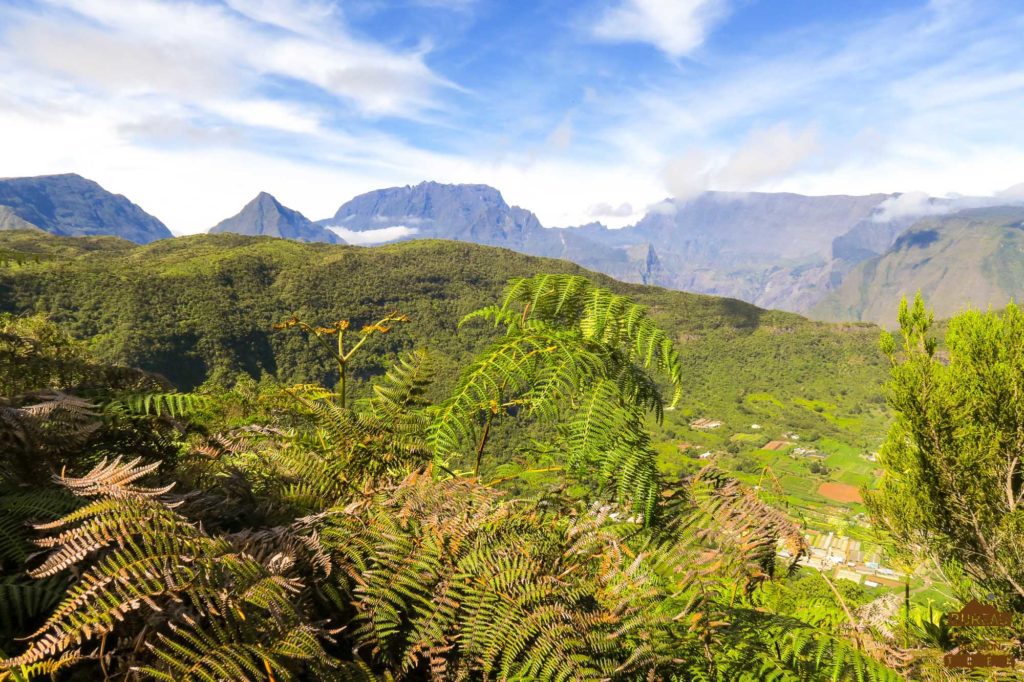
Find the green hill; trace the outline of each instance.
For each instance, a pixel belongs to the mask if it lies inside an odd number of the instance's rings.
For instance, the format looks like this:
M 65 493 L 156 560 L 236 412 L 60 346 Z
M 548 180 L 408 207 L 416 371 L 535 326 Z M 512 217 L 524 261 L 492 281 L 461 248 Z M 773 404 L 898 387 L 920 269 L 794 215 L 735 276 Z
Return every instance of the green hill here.
M 266 373 L 286 382 L 337 380 L 328 353 L 300 335 L 274 332 L 271 325 L 293 314 L 321 324 L 347 317 L 359 326 L 394 308 L 410 316 L 412 322 L 393 330 L 353 367 L 357 380 L 375 376 L 402 349 L 423 345 L 437 355 L 439 386 L 451 385 L 457 366 L 494 333 L 480 323 L 457 328 L 465 313 L 495 301 L 508 278 L 546 272 L 582 273 L 649 306 L 655 319 L 677 337 L 684 363 L 686 394 L 678 410 L 668 413 L 662 433 L 667 461 L 679 459 L 673 443 L 684 440 L 731 457 L 751 451 L 783 432 L 797 431 L 805 442 L 822 440 L 861 450 L 873 449 L 882 436 L 888 419 L 879 390 L 887 369 L 877 348 L 878 328 L 865 324 L 831 324 L 810 321 L 795 314 L 764 310 L 740 301 L 617 282 L 563 261 L 532 257 L 501 249 L 458 242 L 423 240 L 372 248 L 298 242 L 227 234 L 193 236 L 138 246 L 112 238 L 61 238 L 25 231 L 0 233 L 0 249 L 22 256 L 0 266 L 0 312 L 45 313 L 88 344 L 102 360 L 159 372 L 184 390 L 208 380 L 230 384 L 241 372 L 256 377 Z M 689 423 L 700 416 L 724 422 L 710 431 L 690 430 Z M 754 437 L 731 439 L 741 432 Z
M 1019 300 L 1024 289 L 1024 208 L 1000 207 L 966 211 L 953 215 L 921 220 L 899 238 L 888 251 L 857 266 L 844 280 L 841 286 L 812 311 L 813 316 L 828 320 L 855 319 L 895 327 L 896 307 L 893 303 L 903 296 L 911 298 L 919 289 L 939 318 L 947 318 L 966 308 L 1002 308 L 1012 299 Z

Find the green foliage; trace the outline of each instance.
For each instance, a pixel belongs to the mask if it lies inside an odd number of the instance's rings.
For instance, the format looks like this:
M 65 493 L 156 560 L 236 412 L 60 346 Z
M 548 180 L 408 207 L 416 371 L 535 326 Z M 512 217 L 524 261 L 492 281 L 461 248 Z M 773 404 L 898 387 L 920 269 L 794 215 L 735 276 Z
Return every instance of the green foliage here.
M 678 395 L 684 373 L 671 339 L 634 302 L 580 278 L 562 275 L 514 280 L 502 305 L 477 313 L 500 326 L 502 336 L 470 360 L 451 394 L 430 384 L 436 356 L 416 351 L 404 355 L 356 400 L 342 402 L 340 392 L 314 384 L 239 383 L 229 392 L 209 388 L 199 399 L 149 386 L 55 386 L 67 392 L 48 401 L 81 401 L 82 427 L 60 411 L 13 396 L 0 437 L 32 432 L 20 450 L 47 455 L 5 459 L 18 465 L 0 472 L 0 527 L 12 536 L 0 540 L 2 625 L 0 679 L 25 679 L 60 671 L 73 679 L 254 680 L 626 680 L 641 679 L 720 680 L 884 680 L 897 678 L 861 640 L 818 611 L 796 615 L 759 598 L 793 569 L 775 560 L 780 544 L 795 558 L 807 551 L 799 528 L 745 487 L 714 468 L 663 483 L 654 468 L 647 415 L 664 415 L 658 378 Z M 474 456 L 489 444 L 496 460 L 507 459 L 506 443 L 515 450 L 535 449 L 592 485 L 517 496 L 458 470 L 453 452 Z M 483 436 L 492 420 L 516 416 L 536 433 L 535 444 L 513 431 L 505 442 Z M 65 435 L 96 426 L 81 438 Z
M 898 415 L 879 456 L 885 474 L 878 492 L 868 495 L 868 504 L 879 525 L 902 547 L 935 557 L 951 575 L 964 574 L 973 585 L 961 584 L 961 596 L 993 594 L 1015 609 L 1024 606 L 1024 508 L 1024 479 L 1020 460 L 1024 445 L 1024 402 L 1019 397 L 1024 389 L 1024 313 L 1012 303 L 1002 314 L 969 311 L 950 321 L 946 340 L 948 359 L 940 356 L 930 332 L 932 318 L 919 295 L 910 307 L 904 300 L 899 315 L 903 336 L 902 347 L 884 344 L 892 361 L 892 378 L 887 387 L 887 398 Z
M 436 458 L 447 466 L 459 453 L 475 447 L 474 474 L 478 474 L 490 429 L 495 419 L 511 413 L 533 416 L 559 424 L 559 445 L 566 454 L 568 472 L 597 473 L 601 482 L 615 487 L 615 499 L 650 517 L 654 513 L 658 486 L 656 458 L 647 429 L 645 412 L 650 410 L 660 422 L 664 408 L 659 388 L 647 370 L 659 371 L 670 383 L 676 402 L 682 393 L 681 368 L 677 351 L 666 333 L 648 318 L 645 309 L 625 297 L 595 286 L 583 277 L 549 274 L 515 279 L 508 284 L 501 307 L 487 307 L 466 315 L 463 322 L 483 317 L 505 328 L 504 336 L 467 367 L 451 398 L 440 404 L 427 433 Z
M 71 338 L 64 329 L 51 323 L 41 315 L 17 317 L 8 313 L 0 313 L 0 397 L 73 387 L 80 389 L 96 386 L 155 386 L 156 380 L 136 370 L 109 366 L 97 362 L 82 343 Z
M 684 428 L 683 410 L 704 410 L 740 432 L 753 421 L 775 428 L 837 436 L 873 449 L 884 432 L 888 418 L 878 391 L 886 372 L 883 356 L 876 351 L 877 328 L 863 324 L 829 325 L 731 300 L 618 282 L 561 261 L 535 258 L 504 250 L 464 243 L 419 240 L 369 249 L 227 235 L 200 235 L 139 246 L 116 240 L 64 239 L 44 234 L 3 232 L 0 245 L 53 258 L 0 274 L 0 313 L 46 313 L 105 362 L 139 367 L 166 377 L 182 391 L 190 391 L 209 379 L 230 387 L 242 374 L 259 380 L 267 374 L 283 384 L 316 383 L 333 388 L 339 379 L 335 350 L 296 335 L 275 333 L 271 325 L 293 315 L 309 321 L 351 320 L 354 328 L 378 320 L 381 310 L 400 310 L 412 320 L 365 348 L 351 361 L 350 389 L 354 398 L 365 395 L 367 381 L 383 373 L 401 352 L 423 347 L 433 355 L 436 380 L 430 397 L 436 401 L 450 393 L 467 361 L 496 339 L 495 329 L 482 325 L 457 325 L 468 312 L 496 303 L 509 279 L 543 273 L 586 274 L 594 283 L 647 307 L 649 318 L 676 342 L 686 391 L 676 411 L 666 413 L 665 427 Z M 794 399 L 820 399 L 836 405 L 833 422 L 794 404 Z M 761 392 L 770 395 L 779 405 L 742 401 Z
M 185 417 L 209 406 L 211 401 L 208 397 L 201 395 L 176 392 L 166 393 L 135 393 L 119 395 L 114 399 L 104 404 L 104 409 L 110 413 L 127 413 L 135 415 L 146 416 L 154 415 L 158 417 L 165 415 L 175 418 Z

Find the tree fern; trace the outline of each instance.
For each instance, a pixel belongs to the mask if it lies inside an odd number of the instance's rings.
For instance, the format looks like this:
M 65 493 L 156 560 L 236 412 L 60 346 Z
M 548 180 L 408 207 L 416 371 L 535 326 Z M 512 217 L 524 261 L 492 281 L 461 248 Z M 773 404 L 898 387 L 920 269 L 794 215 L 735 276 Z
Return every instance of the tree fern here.
M 486 319 L 505 327 L 506 334 L 467 367 L 450 398 L 438 406 L 428 429 L 428 440 L 439 463 L 472 458 L 474 473 L 478 473 L 492 424 L 506 415 L 522 413 L 565 425 L 560 429 L 571 472 L 600 471 L 600 480 L 614 491 L 614 499 L 629 503 L 649 520 L 655 509 L 657 473 L 644 421 L 644 411 L 651 411 L 660 420 L 664 403 L 651 371 L 662 374 L 672 386 L 675 400 L 682 390 L 681 363 L 669 337 L 647 317 L 645 309 L 622 296 L 590 284 L 585 278 L 556 275 L 543 275 L 510 281 L 502 305 L 480 309 L 462 320 Z

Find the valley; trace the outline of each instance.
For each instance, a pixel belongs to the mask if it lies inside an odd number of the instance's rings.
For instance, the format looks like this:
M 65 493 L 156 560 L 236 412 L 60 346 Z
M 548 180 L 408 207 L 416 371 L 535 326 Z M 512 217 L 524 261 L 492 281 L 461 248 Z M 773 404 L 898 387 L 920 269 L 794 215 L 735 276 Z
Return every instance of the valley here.
M 358 392 L 404 350 L 423 346 L 436 357 L 438 394 L 451 388 L 457 366 L 494 337 L 484 326 L 457 326 L 462 315 L 496 297 L 508 278 L 546 272 L 581 273 L 648 306 L 654 319 L 671 332 L 680 350 L 684 381 L 683 399 L 655 430 L 662 471 L 670 477 L 692 472 L 707 462 L 698 455 L 710 451 L 716 464 L 775 496 L 815 528 L 826 529 L 864 514 L 859 504 L 838 504 L 817 492 L 822 482 L 831 481 L 857 486 L 871 485 L 873 468 L 860 457 L 876 450 L 890 421 L 880 389 L 887 367 L 878 347 L 878 328 L 868 324 L 827 324 L 733 300 L 618 282 L 564 262 L 522 255 L 503 249 L 449 241 L 422 240 L 377 247 L 337 246 L 226 234 L 194 236 L 140 246 L 109 238 L 71 239 L 14 231 L 0 233 L 0 251 L 12 254 L 0 270 L 0 313 L 43 313 L 79 338 L 104 361 L 160 373 L 184 391 L 207 385 L 232 386 L 240 377 L 267 378 L 284 383 L 337 382 L 331 359 L 318 348 L 272 332 L 272 324 L 291 315 L 323 322 L 345 318 L 365 324 L 383 311 L 399 310 L 412 320 L 393 332 L 375 351 L 352 364 Z M 715 419 L 720 426 L 706 431 L 690 425 L 699 418 Z M 792 454 L 797 447 L 817 449 L 825 459 Z M 788 447 L 773 451 L 760 447 L 781 437 Z M 821 460 L 828 473 L 814 473 L 810 467 Z

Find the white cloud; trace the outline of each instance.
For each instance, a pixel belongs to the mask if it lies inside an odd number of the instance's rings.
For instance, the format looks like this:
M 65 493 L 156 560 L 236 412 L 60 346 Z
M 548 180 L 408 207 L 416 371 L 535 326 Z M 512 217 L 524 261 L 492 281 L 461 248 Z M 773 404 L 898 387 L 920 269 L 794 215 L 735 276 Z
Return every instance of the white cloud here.
M 310 134 L 324 132 L 321 127 L 321 119 L 315 110 L 286 102 L 264 99 L 247 99 L 230 100 L 209 100 L 205 102 L 204 108 L 211 112 L 242 125 L 271 129 L 293 133 Z
M 340 22 L 337 6 L 326 0 L 224 0 L 228 7 L 256 22 L 286 29 L 301 35 L 312 36 L 324 35 L 328 29 L 337 27 Z
M 605 202 L 601 202 L 592 206 L 588 210 L 588 214 L 593 217 L 628 217 L 633 215 L 634 210 L 631 204 L 627 202 L 623 202 L 617 206 Z
M 669 160 L 662 169 L 665 184 L 676 199 L 685 200 L 709 189 L 736 191 L 746 191 L 761 188 L 764 184 L 792 173 L 821 150 L 816 129 L 810 127 L 794 134 L 785 123 L 770 128 L 753 130 L 739 148 L 715 154 L 709 151 L 691 149 Z
M 808 128 L 794 135 L 785 123 L 770 128 L 754 130 L 741 148 L 736 151 L 715 175 L 714 180 L 725 188 L 741 190 L 756 188 L 765 182 L 790 173 L 808 159 L 821 150 L 816 129 Z
M 713 158 L 708 152 L 692 149 L 670 159 L 664 166 L 662 175 L 664 183 L 674 198 L 684 201 L 709 189 Z
M 908 217 L 922 217 L 948 214 L 969 209 L 1005 205 L 1015 205 L 1024 204 L 1024 182 L 1006 189 L 995 192 L 990 196 L 974 196 L 950 195 L 943 197 L 931 197 L 927 194 L 919 191 L 903 193 L 885 200 L 876 208 L 876 212 L 872 215 L 872 221 L 881 222 Z
M 665 200 L 648 206 L 647 213 L 666 216 L 675 216 L 678 212 L 678 207 L 671 201 Z
M 172 2 L 161 0 L 48 0 L 47 5 L 58 11 L 73 12 L 80 20 L 55 19 L 47 12 L 13 14 L 2 39 L 30 67 L 112 93 L 163 94 L 187 98 L 200 106 L 208 96 L 228 98 L 247 94 L 269 78 L 286 78 L 314 86 L 349 102 L 365 114 L 416 118 L 424 111 L 437 107 L 436 90 L 456 87 L 428 69 L 421 51 L 399 52 L 349 34 L 328 5 L 320 0 L 289 0 L 284 4 L 258 0 L 231 0 L 229 8 L 194 1 Z
M 356 231 L 337 226 L 327 225 L 328 229 L 342 237 L 347 243 L 355 245 L 372 245 L 386 243 L 417 234 L 419 232 L 418 228 L 399 225 L 370 230 Z
M 619 0 L 618 4 L 607 9 L 599 20 L 592 28 L 593 35 L 599 39 L 612 42 L 638 42 L 649 43 L 672 58 L 677 58 L 687 55 L 702 45 L 708 32 L 727 12 L 727 3 L 723 0 Z
M 872 216 L 872 222 L 885 222 L 902 218 L 916 216 L 939 215 L 950 212 L 952 206 L 950 202 L 943 202 L 935 200 L 926 193 L 914 191 L 900 194 L 887 199 L 877 206 Z

